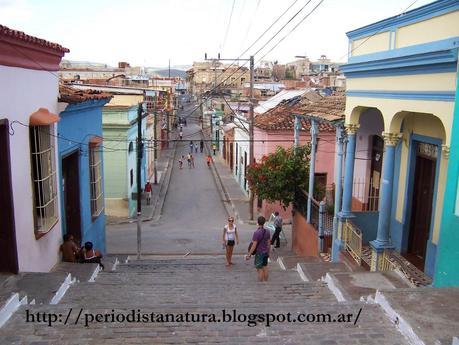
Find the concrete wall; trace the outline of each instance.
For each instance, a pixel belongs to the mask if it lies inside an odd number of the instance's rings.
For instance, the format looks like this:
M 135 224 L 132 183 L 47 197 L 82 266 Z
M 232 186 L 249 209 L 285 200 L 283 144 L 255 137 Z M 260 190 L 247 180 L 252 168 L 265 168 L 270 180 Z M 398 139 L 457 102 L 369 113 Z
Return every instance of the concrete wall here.
M 62 159 L 76 150 L 80 151 L 79 158 L 79 176 L 81 220 L 81 243 L 88 241 L 93 242 L 94 246 L 105 254 L 105 214 L 104 209 L 94 220 L 91 211 L 91 202 L 89 160 L 89 140 L 94 136 L 102 136 L 102 108 L 107 100 L 98 101 L 89 101 L 78 104 L 72 104 L 68 105 L 65 111 L 61 112 L 61 120 L 58 125 L 58 131 L 60 136 L 65 137 L 58 140 L 59 156 L 59 181 L 62 181 Z M 61 213 L 64 220 L 66 210 L 65 210 L 63 199 L 62 183 L 60 183 L 59 188 L 61 195 Z M 62 223 L 62 233 L 66 234 L 65 224 L 65 220 Z M 104 172 L 103 165 L 103 153 L 101 152 L 102 165 L 101 169 L 102 177 Z M 98 149 L 103 150 L 102 145 Z
M 0 103 L 0 117 L 9 119 L 10 124 L 14 121 L 20 121 L 23 125 L 17 123 L 13 124 L 14 134 L 9 137 L 10 143 L 11 169 L 17 248 L 19 271 L 38 271 L 45 272 L 50 270 L 59 260 L 59 247 L 61 239 L 61 217 L 59 207 L 57 207 L 58 221 L 47 234 L 37 240 L 34 233 L 33 206 L 33 196 L 29 128 L 29 115 L 41 107 L 46 108 L 51 112 L 57 114 L 58 80 L 52 73 L 45 71 L 28 70 L 23 68 L 0 66 L 0 77 L 2 88 Z M 53 138 L 54 147 L 57 148 L 57 140 Z M 55 156 L 56 165 L 58 160 L 56 149 Z M 58 206 L 61 200 L 58 194 L 57 199 Z
M 292 249 L 296 255 L 303 256 L 318 256 L 318 239 L 317 232 L 312 225 L 307 223 L 306 220 L 301 213 L 295 211 L 295 215 L 293 216 L 292 233 Z
M 452 131 L 453 135 L 451 146 L 445 191 L 444 205 L 439 239 L 438 250 L 434 279 L 434 286 L 438 287 L 449 286 L 459 286 L 459 251 L 458 242 L 459 244 L 459 91 L 459 78 L 457 78 L 456 96 L 453 127 Z

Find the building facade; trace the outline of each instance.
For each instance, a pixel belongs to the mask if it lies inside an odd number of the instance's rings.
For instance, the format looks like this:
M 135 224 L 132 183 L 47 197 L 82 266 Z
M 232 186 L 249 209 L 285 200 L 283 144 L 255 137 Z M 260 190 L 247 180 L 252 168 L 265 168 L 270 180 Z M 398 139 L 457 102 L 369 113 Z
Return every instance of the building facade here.
M 58 155 L 59 187 L 61 199 L 62 233 L 73 235 L 76 242 L 82 244 L 90 240 L 104 255 L 106 253 L 105 240 L 105 223 L 103 177 L 103 155 L 102 108 L 110 100 L 111 95 L 98 92 L 78 91 L 65 86 L 60 86 L 59 101 L 68 104 L 60 114 L 61 119 L 58 124 Z
M 137 142 L 137 118 L 138 104 L 143 101 L 143 96 L 139 95 L 114 95 L 113 99 L 104 107 L 103 112 L 104 161 L 104 182 L 106 213 L 107 215 L 120 217 L 131 217 L 135 215 L 136 207 L 136 200 L 133 199 L 133 192 L 137 192 L 137 183 L 136 178 L 137 166 L 136 162 Z M 141 188 L 145 185 L 147 175 L 146 154 L 144 152 L 142 160 L 141 167 Z M 141 124 L 142 138 L 146 136 L 146 118 L 144 117 Z M 148 146 L 144 145 L 144 150 Z
M 458 1 L 440 0 L 398 16 L 392 17 L 349 32 L 349 62 L 341 68 L 347 79 L 346 116 L 347 142 L 341 223 L 345 232 L 349 222 L 358 224 L 372 252 L 370 265 L 373 270 L 381 269 L 385 258 L 393 251 L 401 254 L 413 265 L 430 277 L 434 277 L 444 208 L 445 190 L 452 141 L 457 72 L 457 47 L 459 40 L 459 5 Z M 353 181 L 355 176 L 372 179 L 372 185 L 378 189 L 378 210 L 371 215 L 356 212 L 352 212 Z
M 8 28 L 0 25 L 0 77 L 3 86 L 0 98 L 0 147 L 1 167 L 0 171 L 1 191 L 1 208 L 2 230 L 0 236 L 0 271 L 16 273 L 23 271 L 47 272 L 59 261 L 59 246 L 61 242 L 61 230 L 60 197 L 57 191 L 57 138 L 56 124 L 59 120 L 58 111 L 58 79 L 54 73 L 59 70 L 59 64 L 63 56 L 69 50 L 59 45 Z

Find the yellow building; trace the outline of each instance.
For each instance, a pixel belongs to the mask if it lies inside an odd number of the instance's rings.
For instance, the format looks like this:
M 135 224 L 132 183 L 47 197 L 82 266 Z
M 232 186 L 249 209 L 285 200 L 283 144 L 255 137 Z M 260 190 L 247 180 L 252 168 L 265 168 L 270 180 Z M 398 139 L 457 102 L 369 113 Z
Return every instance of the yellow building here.
M 349 227 L 361 229 L 364 245 L 369 243 L 372 253 L 370 265 L 375 271 L 382 268 L 389 253 L 398 253 L 431 278 L 434 274 L 443 205 L 455 102 L 459 37 L 459 2 L 455 0 L 440 0 L 405 13 L 366 26 L 347 33 L 349 40 L 349 61 L 341 69 L 347 78 L 346 115 L 347 142 L 342 212 L 341 217 L 342 231 L 341 240 L 349 240 Z M 364 192 L 357 196 L 354 189 L 355 180 L 364 181 Z

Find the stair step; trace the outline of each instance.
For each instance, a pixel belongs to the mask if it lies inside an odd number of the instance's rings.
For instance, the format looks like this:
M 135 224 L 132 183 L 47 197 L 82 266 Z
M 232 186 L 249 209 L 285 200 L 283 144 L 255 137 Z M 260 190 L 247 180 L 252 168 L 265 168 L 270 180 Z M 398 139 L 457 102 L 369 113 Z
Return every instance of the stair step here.
M 294 316 L 301 312 L 316 314 L 330 313 L 334 318 L 339 313 L 357 315 L 359 308 L 363 308 L 357 324 L 336 322 L 326 323 L 273 323 L 268 328 L 263 324 L 258 324 L 253 327 L 248 327 L 248 321 L 223 323 L 193 322 L 170 323 L 158 322 L 137 323 L 97 322 L 89 323 L 90 316 L 84 315 L 106 314 L 111 315 L 111 309 L 93 307 L 83 310 L 80 320 L 75 324 L 80 307 L 73 310 L 66 326 L 64 322 L 69 312 L 71 305 L 45 306 L 30 306 L 22 307 L 7 323 L 0 331 L 0 335 L 4 341 L 10 344 L 20 344 L 44 341 L 53 344 L 91 344 L 95 343 L 136 344 L 144 343 L 167 344 L 250 344 L 257 343 L 290 344 L 318 344 L 363 343 L 373 340 L 382 345 L 407 344 L 381 311 L 379 306 L 359 303 L 308 306 L 307 311 L 301 306 L 284 308 L 277 306 L 275 310 L 269 303 L 262 303 L 249 308 L 241 307 L 236 310 L 237 314 L 266 313 L 290 313 Z M 51 327 L 44 323 L 26 322 L 26 308 L 31 313 L 52 313 L 61 314 L 61 322 L 56 323 Z M 173 308 L 166 307 L 153 310 L 141 309 L 149 315 L 152 311 L 157 315 L 161 313 L 212 313 L 213 311 L 206 308 Z M 116 313 L 130 314 L 132 308 L 116 309 Z M 222 312 L 215 310 L 215 318 L 222 318 Z M 88 328 L 83 324 L 87 318 Z

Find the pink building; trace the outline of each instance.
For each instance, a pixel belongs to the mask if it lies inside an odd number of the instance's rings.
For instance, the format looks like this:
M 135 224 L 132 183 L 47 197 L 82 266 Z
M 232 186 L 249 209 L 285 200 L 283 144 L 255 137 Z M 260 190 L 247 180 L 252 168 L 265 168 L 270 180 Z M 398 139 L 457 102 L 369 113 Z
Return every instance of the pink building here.
M 294 138 L 294 114 L 301 115 L 340 115 L 344 112 L 345 98 L 342 94 L 333 96 L 325 97 L 315 102 L 311 102 L 303 97 L 295 100 L 284 101 L 274 108 L 263 114 L 257 115 L 255 119 L 254 130 L 254 157 L 259 162 L 263 156 L 274 152 L 278 146 L 288 148 L 293 146 Z M 331 187 L 333 183 L 334 179 L 335 145 L 335 128 L 327 122 L 319 122 L 319 131 L 316 160 L 315 177 L 315 185 L 321 184 L 325 187 Z M 274 204 L 259 200 L 257 203 L 257 211 L 265 217 L 278 210 L 283 217 L 287 221 L 291 219 L 291 207 L 285 210 L 277 203 Z M 310 142 L 311 138 L 310 131 L 311 125 L 309 120 L 301 118 L 300 141 L 300 146 Z

